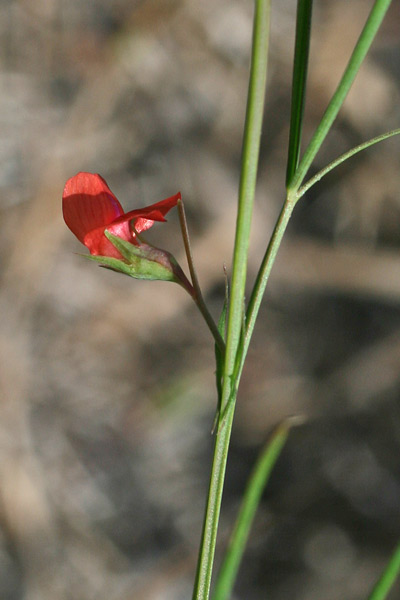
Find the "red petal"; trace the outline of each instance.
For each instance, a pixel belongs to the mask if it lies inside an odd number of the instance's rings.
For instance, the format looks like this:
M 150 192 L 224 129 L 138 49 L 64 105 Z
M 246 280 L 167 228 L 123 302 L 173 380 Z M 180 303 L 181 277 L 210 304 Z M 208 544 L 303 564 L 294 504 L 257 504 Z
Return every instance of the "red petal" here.
M 108 240 L 103 231 L 106 229 L 115 235 L 127 241 L 134 243 L 134 234 L 132 233 L 128 222 L 124 222 L 116 225 L 112 224 L 105 228 L 104 227 L 100 227 L 89 232 L 85 237 L 83 242 L 92 255 L 96 255 L 116 258 L 120 259 L 124 258 L 122 256 L 112 243 Z
M 109 188 L 106 182 L 100 175 L 85 172 L 81 172 L 68 180 L 65 186 L 63 194 L 63 214 L 65 222 L 70 229 L 82 243 L 85 243 L 86 235 L 100 227 L 104 228 L 123 214 L 123 210 L 119 202 Z
M 179 191 L 178 193 L 170 197 L 159 202 L 135 211 L 131 211 L 130 213 L 126 213 L 126 216 L 132 214 L 133 217 L 141 217 L 149 219 L 155 221 L 165 221 L 165 216 L 169 211 L 171 209 L 177 205 L 178 200 L 181 200 L 181 195 Z
M 151 220 L 166 220 L 163 218 L 169 211 L 169 210 L 176 206 L 181 197 L 180 191 L 178 193 L 172 196 L 152 205 L 145 207 L 145 210 L 148 217 L 151 212 Z M 161 218 L 156 218 L 155 213 L 159 213 L 161 216 Z M 145 216 L 144 214 L 141 216 Z
M 139 233 L 148 229 L 153 225 L 154 221 L 162 222 L 166 221 L 165 216 L 169 211 L 169 210 L 176 206 L 179 199 L 181 199 L 181 195 L 179 191 L 177 194 L 152 205 L 130 211 L 119 217 L 114 221 L 113 225 L 116 224 L 134 220 L 133 227 Z

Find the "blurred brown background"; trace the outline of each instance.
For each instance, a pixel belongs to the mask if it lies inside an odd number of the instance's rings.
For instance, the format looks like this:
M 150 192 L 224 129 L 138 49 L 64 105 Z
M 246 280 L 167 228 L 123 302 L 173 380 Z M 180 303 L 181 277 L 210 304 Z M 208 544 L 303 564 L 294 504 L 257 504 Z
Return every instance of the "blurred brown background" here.
M 83 250 L 61 220 L 61 195 L 65 180 L 80 169 L 101 173 L 127 210 L 150 204 L 181 190 L 185 201 L 200 279 L 210 308 L 217 318 L 223 302 L 223 262 L 230 267 L 252 19 L 252 1 L 113 0 L 3 0 L 0 4 L 0 186 L 2 275 L 0 293 L 0 599 L 5 600 L 161 600 L 190 599 L 213 442 L 210 432 L 215 406 L 213 343 L 198 313 L 178 285 L 138 282 L 104 270 L 74 254 Z M 307 423 L 293 431 L 263 499 L 235 591 L 235 599 L 355 600 L 364 598 L 400 536 L 400 199 L 399 140 L 392 139 L 352 159 L 314 187 L 297 208 L 273 272 L 241 386 L 221 522 L 219 554 L 223 551 L 250 468 L 273 426 L 285 415 L 303 414 Z M 293 45 L 295 1 L 273 2 L 270 71 L 249 274 L 253 278 L 283 199 Z M 400 9 L 395 1 L 314 168 L 320 168 L 348 148 L 400 124 Z M 324 0 L 315 5 L 305 136 L 308 140 L 337 83 L 373 2 L 364 0 Z M 153 227 L 152 239 L 184 261 L 176 214 L 165 225 Z

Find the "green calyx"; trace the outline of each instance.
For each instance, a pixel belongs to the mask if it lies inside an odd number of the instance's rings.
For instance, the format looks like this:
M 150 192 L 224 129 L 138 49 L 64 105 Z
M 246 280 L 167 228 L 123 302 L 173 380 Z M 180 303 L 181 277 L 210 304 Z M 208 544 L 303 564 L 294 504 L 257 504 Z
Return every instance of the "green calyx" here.
M 167 251 L 142 243 L 137 246 L 114 235 L 106 230 L 105 235 L 123 257 L 123 259 L 104 256 L 83 255 L 87 258 L 98 263 L 102 266 L 127 275 L 137 279 L 170 281 L 178 283 L 190 291 L 191 286 L 175 258 Z

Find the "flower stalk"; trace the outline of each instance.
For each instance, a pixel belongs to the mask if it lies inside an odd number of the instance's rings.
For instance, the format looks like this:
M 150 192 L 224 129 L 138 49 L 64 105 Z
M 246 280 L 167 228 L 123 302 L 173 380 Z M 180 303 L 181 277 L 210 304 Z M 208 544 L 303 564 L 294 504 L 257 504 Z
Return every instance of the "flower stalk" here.
M 179 218 L 186 255 L 193 288 L 192 297 L 204 318 L 214 338 L 215 342 L 223 356 L 225 355 L 225 343 L 213 318 L 212 317 L 204 300 L 199 283 L 194 263 L 186 217 L 183 201 L 180 197 L 177 204 Z

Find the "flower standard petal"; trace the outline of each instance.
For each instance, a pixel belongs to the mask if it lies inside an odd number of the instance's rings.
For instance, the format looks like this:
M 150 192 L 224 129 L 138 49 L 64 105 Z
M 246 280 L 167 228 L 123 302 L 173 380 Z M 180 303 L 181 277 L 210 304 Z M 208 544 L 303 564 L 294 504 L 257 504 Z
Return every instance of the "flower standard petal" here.
M 105 227 L 114 221 L 115 219 L 124 214 L 122 207 L 117 199 L 111 191 L 105 181 L 100 175 L 85 172 L 81 172 L 68 180 L 65 186 L 63 194 L 63 214 L 66 224 L 79 240 L 83 243 L 87 234 L 100 227 Z

